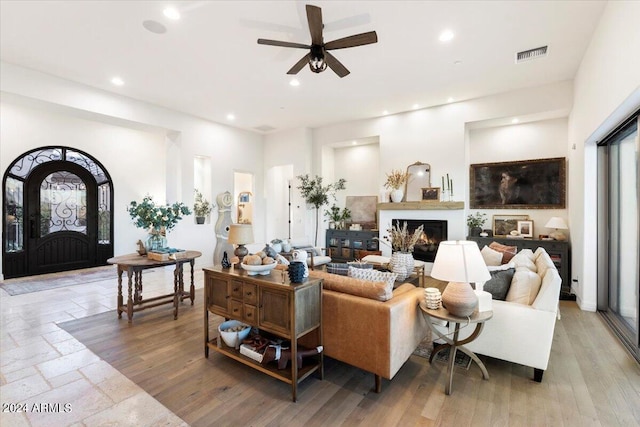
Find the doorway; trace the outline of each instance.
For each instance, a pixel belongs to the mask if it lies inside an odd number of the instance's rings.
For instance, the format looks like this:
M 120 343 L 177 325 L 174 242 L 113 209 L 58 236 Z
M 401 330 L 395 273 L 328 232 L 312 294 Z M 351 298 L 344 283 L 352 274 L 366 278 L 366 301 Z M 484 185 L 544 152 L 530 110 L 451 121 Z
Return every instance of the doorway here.
M 3 275 L 7 278 L 64 271 L 105 265 L 107 259 L 113 255 L 113 196 L 111 180 L 102 165 L 86 153 L 67 147 L 44 147 L 24 154 L 14 162 L 5 173 L 4 179 L 3 218 Z

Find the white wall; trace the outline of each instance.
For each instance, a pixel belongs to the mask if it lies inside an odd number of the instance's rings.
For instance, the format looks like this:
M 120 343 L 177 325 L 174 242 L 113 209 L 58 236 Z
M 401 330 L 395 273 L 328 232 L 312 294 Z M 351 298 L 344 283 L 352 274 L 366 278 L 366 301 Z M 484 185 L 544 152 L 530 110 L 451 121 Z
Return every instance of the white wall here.
M 469 158 L 470 164 L 564 157 L 567 157 L 568 118 L 563 118 L 548 120 L 543 120 L 504 126 L 475 129 L 469 130 Z M 480 210 L 472 210 L 471 213 L 480 212 L 487 214 L 487 221 L 482 228 L 492 228 L 492 215 L 528 215 L 534 224 L 534 234 L 535 238 L 540 234 L 549 234 L 552 230 L 545 228 L 544 224 L 553 216 L 558 216 L 568 221 L 568 209 L 484 209 Z
M 259 241 L 264 241 L 263 148 L 261 135 L 233 128 L 107 92 L 102 91 L 3 62 L 0 66 L 0 86 L 3 104 L 16 104 L 24 107 L 20 111 L 24 118 L 15 122 L 6 120 L 3 108 L 0 141 L 0 167 L 3 173 L 14 158 L 29 148 L 24 146 L 25 134 L 33 145 L 70 145 L 65 137 L 71 132 L 78 132 L 74 138 L 79 141 L 83 134 L 89 136 L 83 145 L 78 147 L 92 154 L 105 165 L 114 178 L 115 208 L 122 207 L 123 214 L 118 213 L 115 226 L 116 255 L 133 252 L 135 242 L 145 232 L 132 227 L 122 203 L 141 199 L 147 193 L 156 191 L 192 206 L 194 181 L 193 160 L 198 154 L 212 159 L 211 186 L 212 198 L 225 191 L 233 191 L 233 170 L 240 170 L 251 173 L 256 177 L 254 234 Z M 200 250 L 204 255 L 196 261 L 198 266 L 211 266 L 216 241 L 213 226 L 216 216 L 206 225 L 197 225 L 188 219 L 181 222 L 169 235 L 169 242 L 172 246 Z M 43 119 L 47 127 L 46 132 L 38 130 L 35 123 Z M 150 137 L 146 134 L 161 135 L 156 146 Z M 156 174 L 149 171 L 149 166 L 160 171 Z M 40 110 L 49 112 L 44 117 Z
M 378 196 L 379 192 L 379 187 L 377 179 L 371 179 L 372 172 L 376 174 L 380 169 L 379 144 L 368 144 L 345 147 L 334 148 L 334 181 L 340 178 L 346 179 L 346 190 L 337 193 L 337 205 L 341 207 L 345 206 L 347 196 Z
M 574 80 L 574 91 L 573 108 L 569 121 L 569 161 L 572 166 L 569 171 L 570 195 L 570 222 L 573 230 L 572 239 L 572 276 L 575 281 L 573 285 L 580 307 L 585 310 L 595 310 L 597 301 L 597 239 L 592 238 L 597 231 L 597 183 L 596 142 L 614 128 L 622 119 L 640 106 L 640 17 L 640 1 L 617 1 L 608 3 Z
M 556 117 L 566 116 L 571 106 L 572 92 L 570 82 L 563 82 L 536 88 L 531 88 L 487 97 L 389 116 L 322 127 L 313 131 L 314 159 L 321 159 L 325 148 L 337 142 L 375 135 L 379 135 L 380 157 L 380 169 L 364 172 L 380 189 L 385 181 L 385 174 L 393 169 L 405 169 L 408 165 L 418 161 L 429 163 L 432 169 L 432 184 L 436 186 L 440 176 L 448 174 L 455 183 L 454 200 L 464 201 L 467 207 L 449 226 L 449 237 L 462 238 L 467 235 L 464 218 L 468 212 L 468 170 L 469 162 L 467 123 L 506 117 L 544 113 Z

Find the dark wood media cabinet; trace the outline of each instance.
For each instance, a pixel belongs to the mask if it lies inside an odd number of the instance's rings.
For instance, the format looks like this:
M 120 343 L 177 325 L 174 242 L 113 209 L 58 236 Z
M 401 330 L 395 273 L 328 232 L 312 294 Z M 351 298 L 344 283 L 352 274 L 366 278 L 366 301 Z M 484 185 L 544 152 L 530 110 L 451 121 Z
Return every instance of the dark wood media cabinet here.
M 290 283 L 287 274 L 279 270 L 274 270 L 268 275 L 249 276 L 245 270 L 231 268 L 212 267 L 204 269 L 205 300 L 204 307 L 204 351 L 207 358 L 211 349 L 251 367 L 281 381 L 291 384 L 293 402 L 297 400 L 297 384 L 315 372 L 323 380 L 323 353 L 306 359 L 302 367 L 297 367 L 297 342 L 299 338 L 308 334 L 317 346 L 322 345 L 322 279 L 307 279 L 302 283 Z M 263 365 L 241 353 L 233 347 L 229 347 L 214 333 L 215 337 L 210 337 L 209 312 L 226 318 L 238 320 L 284 339 L 291 341 L 291 357 L 288 369 L 278 370 L 276 364 Z

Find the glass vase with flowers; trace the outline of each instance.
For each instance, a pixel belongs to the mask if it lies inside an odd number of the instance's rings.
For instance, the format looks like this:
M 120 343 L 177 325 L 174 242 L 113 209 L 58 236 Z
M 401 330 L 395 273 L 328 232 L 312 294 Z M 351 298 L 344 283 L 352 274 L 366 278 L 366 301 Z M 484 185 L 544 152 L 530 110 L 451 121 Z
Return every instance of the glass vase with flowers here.
M 191 214 L 190 210 L 185 204 L 178 202 L 171 204 L 159 205 L 154 201 L 152 196 L 146 195 L 140 203 L 132 200 L 128 208 L 128 212 L 136 227 L 148 230 L 149 236 L 145 245 L 147 251 L 161 249 L 167 247 L 166 233 L 174 228 L 179 221 L 185 216 Z

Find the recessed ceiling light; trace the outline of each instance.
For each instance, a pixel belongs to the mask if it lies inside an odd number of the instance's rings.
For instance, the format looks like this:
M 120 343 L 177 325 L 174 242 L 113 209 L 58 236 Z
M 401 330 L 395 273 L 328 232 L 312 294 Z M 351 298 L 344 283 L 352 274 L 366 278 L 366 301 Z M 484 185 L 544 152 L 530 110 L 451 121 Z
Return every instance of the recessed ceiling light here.
M 119 77 L 114 77 L 111 79 L 111 83 L 117 86 L 121 86 L 124 85 L 124 81 Z
M 454 101 L 454 98 L 450 97 L 447 99 L 448 104 L 449 103 L 450 103 Z
M 381 113 L 384 115 L 388 115 L 389 114 L 387 110 L 385 110 Z
M 175 8 L 171 7 L 166 7 L 163 11 L 164 16 L 168 18 L 173 20 L 177 20 L 180 19 L 180 15 L 179 11 Z
M 414 104 L 412 107 L 414 110 L 420 108 L 419 104 Z
M 514 118 L 512 121 L 513 124 L 519 123 L 519 119 L 518 118 Z
M 289 83 L 290 85 L 295 87 L 300 85 L 300 82 L 296 79 L 292 79 Z
M 456 60 L 452 63 L 455 65 L 459 65 L 462 64 L 463 61 L 461 60 Z
M 353 140 L 355 141 L 352 141 L 352 145 L 357 145 L 357 141 Z
M 234 119 L 235 121 L 235 117 L 234 114 L 227 114 L 227 120 L 233 121 Z
M 450 30 L 444 30 L 439 36 L 439 40 L 442 42 L 446 42 L 451 41 L 454 37 L 454 33 Z

